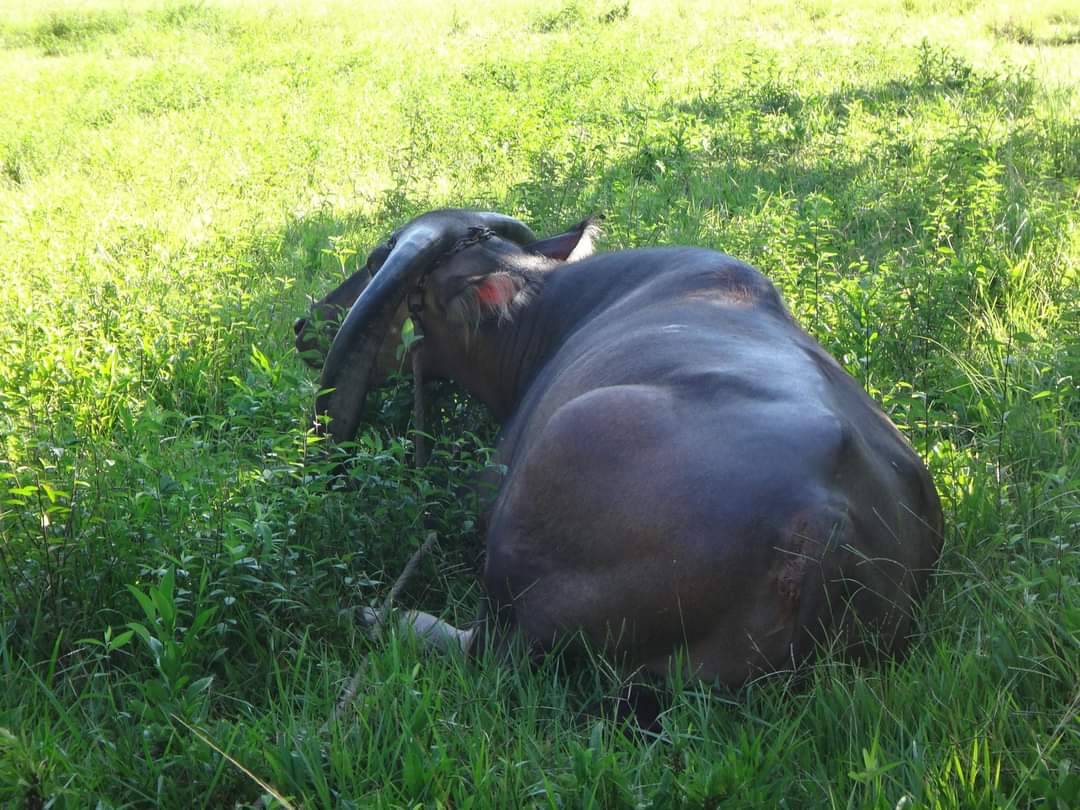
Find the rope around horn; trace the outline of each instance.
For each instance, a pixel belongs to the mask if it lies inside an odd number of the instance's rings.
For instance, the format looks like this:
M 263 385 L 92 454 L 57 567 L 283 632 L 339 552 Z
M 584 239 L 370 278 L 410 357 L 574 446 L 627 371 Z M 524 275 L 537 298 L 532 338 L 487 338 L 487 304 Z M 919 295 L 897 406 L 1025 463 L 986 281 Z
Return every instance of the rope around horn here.
M 433 549 L 437 542 L 437 533 L 433 531 L 428 533 L 425 541 L 412 555 L 394 584 L 379 611 L 372 631 L 373 641 L 381 640 L 386 623 L 389 618 L 393 603 L 398 597 L 419 566 L 423 557 Z M 331 725 L 339 720 L 351 706 L 357 695 L 362 678 L 368 663 L 368 657 L 366 653 L 359 667 L 344 689 L 330 716 L 320 729 L 320 733 L 325 733 Z
M 437 533 L 432 531 L 427 534 L 425 541 L 412 555 L 392 587 L 377 615 L 372 633 L 374 642 L 381 640 L 384 628 L 389 618 L 394 603 L 419 566 L 421 561 L 434 547 L 437 542 Z M 411 351 L 414 382 L 414 467 L 418 469 L 426 465 L 430 458 L 425 434 L 425 404 L 423 392 L 423 378 L 419 351 Z M 358 669 L 345 687 L 330 716 L 320 729 L 323 734 L 345 714 L 355 700 L 368 662 L 366 654 Z
M 412 350 L 410 354 L 413 378 L 414 467 L 418 469 L 426 465 L 430 457 L 426 436 L 426 410 L 423 389 L 423 376 L 419 351 Z M 437 534 L 433 531 L 427 534 L 425 541 L 413 554 L 392 587 L 376 618 L 373 633 L 373 640 L 380 640 L 394 602 L 414 574 L 424 556 L 437 544 Z M 332 724 L 339 721 L 355 700 L 368 660 L 366 654 L 361 665 L 345 687 L 330 716 L 319 731 L 326 732 Z M 494 232 L 486 228 L 469 228 L 468 235 L 460 239 L 448 253 L 450 255 L 494 236 Z M 421 328 L 419 316 L 423 305 L 418 303 L 416 310 L 411 312 L 415 328 Z
M 430 455 L 425 434 L 426 428 L 425 414 L 426 410 L 423 389 L 423 375 L 420 360 L 420 352 L 414 349 L 410 352 L 413 377 L 413 416 L 414 438 L 414 467 L 418 469 L 427 465 Z

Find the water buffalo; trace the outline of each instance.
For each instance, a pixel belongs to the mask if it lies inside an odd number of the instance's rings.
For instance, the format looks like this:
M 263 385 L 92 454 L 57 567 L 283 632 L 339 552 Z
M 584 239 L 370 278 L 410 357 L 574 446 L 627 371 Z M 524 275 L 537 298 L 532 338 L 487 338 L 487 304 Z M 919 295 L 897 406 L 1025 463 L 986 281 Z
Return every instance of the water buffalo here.
M 773 284 L 757 270 L 722 253 L 691 247 L 640 249 L 592 255 L 593 225 L 589 219 L 562 234 L 538 241 L 525 224 L 498 214 L 455 209 L 430 212 L 411 221 L 373 251 L 366 267 L 312 308 L 322 319 L 349 310 L 326 356 L 316 409 L 337 441 L 354 437 L 366 393 L 387 374 L 402 322 L 409 311 L 426 336 L 415 347 L 425 376 L 455 379 L 485 404 L 502 424 L 495 457 L 505 472 L 486 514 L 485 616 L 473 629 L 459 630 L 425 614 L 409 613 L 404 620 L 437 644 L 474 648 L 520 634 L 536 653 L 576 637 L 627 665 L 663 675 L 677 658 L 696 677 L 736 686 L 757 674 L 792 668 L 810 657 L 818 640 L 835 637 L 856 655 L 900 653 L 909 639 L 913 610 L 939 554 L 942 534 L 941 506 L 928 471 L 908 443 L 859 385 L 792 318 Z M 304 318 L 296 323 L 298 349 L 311 351 L 319 331 Z

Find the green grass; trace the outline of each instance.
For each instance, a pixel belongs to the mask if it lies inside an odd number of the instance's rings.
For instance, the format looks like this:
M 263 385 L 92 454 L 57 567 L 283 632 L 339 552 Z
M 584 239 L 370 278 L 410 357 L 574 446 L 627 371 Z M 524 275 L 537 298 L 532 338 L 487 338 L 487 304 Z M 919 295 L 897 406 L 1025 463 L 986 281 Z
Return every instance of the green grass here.
M 608 0 L 377 4 L 20 0 L 0 10 L 0 689 L 0 806 L 211 807 L 259 804 L 268 793 L 241 766 L 299 807 L 1080 807 L 1080 18 L 1066 2 L 1018 8 L 1001 3 L 673 3 Z M 780 285 L 797 316 L 879 401 L 931 466 L 948 513 L 945 555 L 909 658 L 877 669 L 857 669 L 828 651 L 803 683 L 769 678 L 728 696 L 677 682 L 660 737 L 637 736 L 581 710 L 619 685 L 617 673 L 549 661 L 533 671 L 424 656 L 405 638 L 372 645 L 352 623 L 353 610 L 381 599 L 432 519 L 443 545 L 401 600 L 465 623 L 477 604 L 475 505 L 458 493 L 493 438 L 490 422 L 448 386 L 437 392 L 439 452 L 427 471 L 408 468 L 408 386 L 375 401 L 345 486 L 307 432 L 315 381 L 292 353 L 290 321 L 395 225 L 436 205 L 486 206 L 517 215 L 547 233 L 595 211 L 606 215 L 605 249 L 674 242 L 712 246 L 754 263 Z M 366 670 L 354 714 L 321 733 L 341 687 L 363 660 Z

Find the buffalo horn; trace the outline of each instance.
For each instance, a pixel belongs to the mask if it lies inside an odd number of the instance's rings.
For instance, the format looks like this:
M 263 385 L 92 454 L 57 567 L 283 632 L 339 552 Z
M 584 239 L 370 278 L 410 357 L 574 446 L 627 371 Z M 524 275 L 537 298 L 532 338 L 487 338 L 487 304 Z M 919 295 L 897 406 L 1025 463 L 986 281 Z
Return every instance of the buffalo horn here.
M 320 388 L 333 390 L 318 397 L 315 404 L 316 416 L 330 415 L 329 433 L 337 441 L 347 441 L 354 438 L 378 353 L 396 311 L 405 296 L 459 238 L 467 235 L 470 227 L 487 227 L 502 237 L 523 244 L 532 242 L 535 238 L 529 228 L 517 220 L 497 213 L 452 210 L 433 213 L 417 219 L 405 228 L 387 259 L 349 311 L 332 344 L 323 365 Z

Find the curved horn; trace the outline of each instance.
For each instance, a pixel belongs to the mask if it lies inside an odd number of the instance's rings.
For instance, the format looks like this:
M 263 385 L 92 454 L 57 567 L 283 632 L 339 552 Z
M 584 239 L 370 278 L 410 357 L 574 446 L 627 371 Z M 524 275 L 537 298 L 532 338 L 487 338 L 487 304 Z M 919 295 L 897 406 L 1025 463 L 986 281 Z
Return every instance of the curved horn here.
M 402 233 L 395 248 L 350 310 L 333 341 L 323 366 L 320 388 L 335 388 L 331 393 L 320 395 L 316 401 L 316 415 L 329 414 L 331 418 L 329 432 L 336 441 L 352 440 L 358 427 L 360 413 L 378 352 L 398 305 L 420 275 L 451 247 L 457 235 L 449 223 L 416 222 Z
M 536 241 L 536 237 L 528 226 L 516 219 L 505 215 L 493 212 L 472 212 L 471 217 L 479 221 L 481 225 L 490 229 L 502 237 L 522 245 Z

